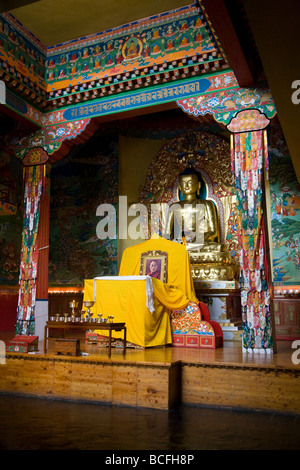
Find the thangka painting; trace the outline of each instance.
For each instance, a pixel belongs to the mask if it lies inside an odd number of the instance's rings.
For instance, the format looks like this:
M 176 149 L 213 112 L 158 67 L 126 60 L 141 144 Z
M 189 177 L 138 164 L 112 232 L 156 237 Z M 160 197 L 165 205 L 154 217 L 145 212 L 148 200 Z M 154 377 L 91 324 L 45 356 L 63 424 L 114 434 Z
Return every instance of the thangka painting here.
M 82 286 L 85 279 L 100 276 L 117 274 L 117 239 L 100 240 L 95 231 L 100 218 L 96 214 L 97 207 L 102 203 L 116 205 L 118 196 L 118 146 L 116 136 L 108 137 L 96 135 L 82 146 L 74 148 L 69 155 L 54 164 L 51 173 L 51 204 L 50 227 L 49 280 L 49 286 Z
M 300 228 L 300 186 L 297 180 L 291 158 L 279 124 L 277 119 L 274 119 L 271 124 L 269 149 L 270 167 L 269 176 L 270 184 L 271 206 L 272 239 L 273 269 L 273 273 L 274 285 L 288 285 L 300 283 L 300 263 L 299 250 Z
M 0 283 L 8 285 L 17 285 L 19 281 L 20 259 L 20 255 L 23 219 L 22 206 L 23 189 L 22 184 L 22 166 L 19 160 L 15 156 L 1 150 L 0 155 Z

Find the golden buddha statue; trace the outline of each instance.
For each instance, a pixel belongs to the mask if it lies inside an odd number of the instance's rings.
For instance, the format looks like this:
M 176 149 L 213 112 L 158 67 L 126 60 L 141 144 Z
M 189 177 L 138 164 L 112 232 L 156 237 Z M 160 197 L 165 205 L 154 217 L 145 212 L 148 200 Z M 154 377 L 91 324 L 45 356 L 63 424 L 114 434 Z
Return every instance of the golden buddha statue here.
M 220 243 L 219 226 L 219 221 L 216 207 L 213 201 L 206 199 L 199 199 L 201 183 L 197 174 L 192 168 L 187 168 L 179 177 L 179 189 L 185 198 L 175 203 L 170 206 L 165 229 L 165 237 L 184 244 L 189 252 L 193 278 L 204 280 L 233 280 L 236 276 L 236 267 L 232 261 L 230 254 L 226 250 L 224 244 Z

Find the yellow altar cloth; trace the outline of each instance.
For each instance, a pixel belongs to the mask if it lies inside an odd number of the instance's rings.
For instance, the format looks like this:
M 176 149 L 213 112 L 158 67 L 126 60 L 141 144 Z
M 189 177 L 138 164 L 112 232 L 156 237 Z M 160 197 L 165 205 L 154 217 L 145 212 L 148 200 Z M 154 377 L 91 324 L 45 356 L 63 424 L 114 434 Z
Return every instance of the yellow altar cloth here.
M 190 261 L 188 252 L 184 246 L 178 243 L 157 236 L 139 244 L 133 246 L 126 249 L 123 254 L 119 272 L 119 276 L 134 275 L 139 275 L 140 271 L 140 265 L 141 255 L 145 252 L 154 250 L 158 250 L 169 253 L 168 254 L 167 284 L 175 286 L 181 289 L 184 294 L 191 300 L 197 302 L 191 271 Z
M 126 322 L 128 341 L 143 347 L 161 346 L 172 342 L 170 314 L 171 310 L 184 309 L 190 300 L 197 301 L 192 280 L 188 254 L 187 250 L 183 246 L 171 241 L 160 238 L 150 240 L 126 249 L 123 255 L 119 272 L 119 276 L 98 278 L 90 280 L 85 280 L 84 300 L 95 300 L 95 304 L 91 310 L 95 316 L 101 313 L 104 318 L 112 314 L 115 322 Z M 141 254 L 151 250 L 160 250 L 168 253 L 168 274 L 167 283 L 148 276 L 139 276 Z M 149 279 L 151 283 L 153 307 L 151 309 L 151 298 L 149 303 Z M 117 332 L 113 335 L 118 338 L 122 335 Z M 99 334 L 103 335 L 104 331 L 98 330 Z M 127 278 L 134 275 L 134 279 Z

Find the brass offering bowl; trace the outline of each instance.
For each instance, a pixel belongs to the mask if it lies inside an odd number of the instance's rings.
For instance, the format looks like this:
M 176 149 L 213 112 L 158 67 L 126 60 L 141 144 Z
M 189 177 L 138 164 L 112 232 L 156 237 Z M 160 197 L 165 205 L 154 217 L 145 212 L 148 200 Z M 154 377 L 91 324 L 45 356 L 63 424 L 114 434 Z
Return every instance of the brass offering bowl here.
M 69 302 L 69 307 L 72 308 L 72 321 L 75 321 L 75 310 L 78 306 L 79 301 L 72 300 L 74 301 Z
M 69 303 L 69 307 L 73 309 L 77 308 L 78 307 L 78 303 L 80 302 L 74 300 L 70 302 Z
M 64 313 L 64 318 L 65 316 L 64 322 L 68 322 L 69 320 L 69 314 L 68 313 Z
M 84 301 L 83 303 L 84 305 L 87 309 L 87 318 L 88 316 L 90 320 L 91 319 L 93 314 L 91 313 L 90 309 L 94 304 L 95 302 L 91 300 L 87 300 L 89 301 Z

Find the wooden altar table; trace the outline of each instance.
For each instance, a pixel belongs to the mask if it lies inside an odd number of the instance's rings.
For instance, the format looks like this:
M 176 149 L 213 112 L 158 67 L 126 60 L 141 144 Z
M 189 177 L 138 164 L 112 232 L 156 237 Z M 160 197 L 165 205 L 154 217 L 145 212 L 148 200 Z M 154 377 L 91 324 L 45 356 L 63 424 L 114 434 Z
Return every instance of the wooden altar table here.
M 45 326 L 44 343 L 44 352 L 46 355 L 47 349 L 48 331 L 50 328 L 55 329 L 63 329 L 63 338 L 64 336 L 65 330 L 81 330 L 85 331 L 90 330 L 109 331 L 108 350 L 108 357 L 111 357 L 111 347 L 112 331 L 123 332 L 123 355 L 127 354 L 126 353 L 126 328 L 125 323 L 121 322 L 104 323 L 92 322 L 75 322 L 67 321 L 69 322 L 59 321 L 47 321 Z

